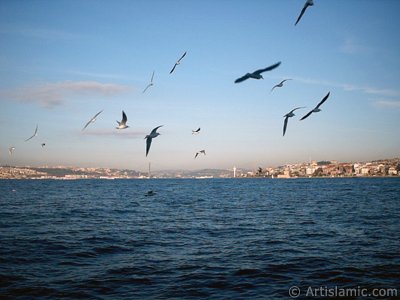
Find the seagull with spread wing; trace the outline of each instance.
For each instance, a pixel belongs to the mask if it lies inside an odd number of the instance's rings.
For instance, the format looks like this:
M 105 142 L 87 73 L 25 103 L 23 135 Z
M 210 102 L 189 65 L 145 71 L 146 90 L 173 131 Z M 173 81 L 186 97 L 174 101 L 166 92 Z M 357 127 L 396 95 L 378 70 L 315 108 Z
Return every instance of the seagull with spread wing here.
M 299 15 L 295 24 L 295 26 L 296 26 L 298 22 L 299 22 L 306 10 L 309 6 L 313 6 L 314 5 L 313 0 L 307 0 L 304 6 L 301 11 L 300 15 Z
M 171 75 L 175 69 L 177 65 L 179 65 L 181 61 L 185 56 L 187 52 L 185 51 L 184 53 L 175 64 L 171 70 L 170 73 Z
M 301 120 L 303 120 L 310 116 L 312 113 L 316 113 L 321 111 L 322 110 L 318 108 L 328 99 L 328 98 L 330 94 L 330 92 L 328 92 L 328 94 L 320 101 L 316 107 L 300 119 Z
M 90 119 L 86 124 L 82 130 L 83 132 L 88 126 L 88 125 L 95 122 L 97 117 L 100 113 L 102 113 L 103 110 L 102 110 L 99 112 Z
M 192 136 L 194 134 L 198 134 L 199 133 L 201 128 L 199 127 L 198 129 L 194 130 L 192 130 Z
M 194 159 L 196 159 L 199 154 L 203 154 L 206 155 L 206 154 L 205 150 L 201 150 L 197 152 L 196 153 Z
M 161 125 L 153 129 L 149 135 L 146 135 L 145 140 L 146 138 L 146 158 L 148 154 L 148 152 L 149 152 L 153 137 L 154 138 L 161 134 L 157 132 L 157 129 L 163 126 L 164 125 Z
M 279 87 L 282 87 L 284 82 L 288 81 L 289 80 L 293 80 L 291 79 L 285 79 L 283 80 L 279 83 L 274 86 L 271 90 L 271 93 L 275 88 Z
M 153 82 L 154 75 L 155 71 L 154 70 L 151 77 L 151 81 L 150 82 L 143 91 L 142 93 L 145 93 L 148 88 L 154 85 Z
M 14 149 L 15 151 L 15 147 L 13 146 L 8 148 L 10 156 L 11 155 L 12 157 L 13 153 Z
M 25 142 L 28 141 L 36 136 L 37 136 L 38 129 L 38 125 L 37 124 L 34 134 L 32 136 L 25 140 Z
M 294 111 L 298 110 L 296 109 L 306 108 L 304 107 L 298 107 L 296 108 L 295 108 L 288 113 L 283 117 L 285 117 L 283 131 L 283 135 L 284 137 L 287 128 L 288 120 L 291 117 L 295 116 Z
M 119 123 L 119 121 L 115 121 L 118 123 L 118 127 L 115 128 L 117 129 L 125 129 L 129 127 L 129 126 L 126 125 L 127 121 L 127 117 L 124 111 L 122 111 L 122 119 Z
M 270 71 L 278 67 L 281 63 L 282 62 L 279 62 L 266 68 L 257 70 L 252 73 L 247 73 L 243 76 L 235 80 L 235 83 L 239 83 L 246 80 L 250 78 L 257 79 L 263 79 L 263 76 L 260 74 L 267 71 Z

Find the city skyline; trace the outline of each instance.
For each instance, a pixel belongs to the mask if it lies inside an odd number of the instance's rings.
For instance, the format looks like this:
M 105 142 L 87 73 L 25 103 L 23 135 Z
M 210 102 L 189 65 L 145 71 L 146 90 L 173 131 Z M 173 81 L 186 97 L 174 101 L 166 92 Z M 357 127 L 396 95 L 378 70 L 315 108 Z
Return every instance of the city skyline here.
M 235 165 L 250 169 L 263 166 L 313 160 L 361 161 L 399 156 L 400 94 L 397 81 L 400 77 L 400 39 L 397 33 L 400 23 L 396 14 L 400 7 L 398 1 L 315 1 L 315 6 L 309 7 L 297 26 L 293 24 L 304 4 L 304 0 L 294 1 L 229 1 L 117 1 L 56 1 L 25 2 L 3 1 L 0 5 L 0 60 L 2 67 L 0 71 L 0 163 L 12 165 L 50 166 L 65 165 L 146 170 L 150 161 L 154 170 L 175 169 L 231 168 Z M 234 85 L 234 80 L 246 73 L 274 64 L 279 61 L 283 62 L 277 69 L 264 73 L 264 80 L 250 80 Z M 149 155 L 145 156 L 145 136 L 158 125 L 161 135 L 153 141 Z M 298 106 L 307 106 L 290 119 L 286 134 L 282 137 L 283 115 Z M 300 122 L 300 118 L 317 104 L 328 92 L 332 93 L 319 112 Z M 123 110 L 127 115 L 129 128 L 119 131 L 115 128 Z M 82 126 L 101 109 L 103 114 L 82 133 Z M 171 75 L 170 70 L 184 52 L 188 53 Z M 285 78 L 293 79 L 271 92 L 272 87 Z M 195 153 L 205 148 L 207 155 L 193 159 Z M 144 92 L 154 70 L 154 85 Z M 25 142 L 34 132 L 38 124 L 38 135 Z M 192 131 L 200 127 L 200 133 L 192 136 Z M 11 156 L 7 151 L 13 145 L 15 149 Z
M 139 170 L 104 168 L 90 168 L 59 166 L 54 167 L 44 166 L 37 167 L 23 166 L 0 166 L 0 179 L 54 179 L 59 180 L 94 179 L 140 179 L 193 178 L 197 179 L 224 178 L 250 178 L 255 177 L 284 179 L 291 178 L 319 178 L 323 177 L 328 178 L 339 177 L 343 178 L 356 177 L 396 177 L 400 176 L 400 158 L 392 158 L 361 162 L 316 161 L 304 162 L 300 162 L 279 166 L 260 166 L 255 170 L 234 167 L 230 169 L 167 170 L 161 170 L 154 172 Z

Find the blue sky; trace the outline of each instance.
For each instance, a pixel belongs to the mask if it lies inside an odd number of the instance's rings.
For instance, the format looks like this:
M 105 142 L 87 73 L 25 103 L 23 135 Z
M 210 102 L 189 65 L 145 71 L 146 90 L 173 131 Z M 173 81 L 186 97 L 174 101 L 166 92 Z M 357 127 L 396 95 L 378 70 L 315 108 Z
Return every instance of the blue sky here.
M 400 2 L 395 0 L 314 1 L 315 5 L 308 8 L 298 26 L 293 26 L 305 0 L 259 1 L 160 1 L 3 1 L 0 8 L 0 164 L 50 166 L 110 167 L 146 170 L 150 161 L 154 169 L 188 169 L 275 166 L 280 164 L 318 160 L 358 161 L 399 156 L 400 142 L 398 131 L 400 127 L 400 52 L 399 21 Z M 234 80 L 248 72 L 266 67 L 279 61 L 283 62 L 276 70 L 264 73 L 264 80 L 251 79 L 235 85 Z M 145 135 L 158 125 L 161 135 L 154 140 L 149 155 L 145 157 Z M 303 121 L 298 120 L 316 105 L 329 90 L 332 94 L 322 107 L 322 111 Z M 290 119 L 286 135 L 282 138 L 283 116 L 297 106 L 307 106 Z M 129 128 L 123 131 L 114 129 L 123 109 L 127 114 Z M 103 109 L 103 114 L 82 133 L 82 128 L 93 115 Z M 187 50 L 187 54 L 173 74 L 168 74 L 175 62 Z M 272 86 L 286 78 L 294 79 L 270 93 Z M 142 93 L 155 70 L 154 86 Z M 34 133 L 35 125 L 39 125 L 38 136 L 27 142 L 23 141 Z M 207 155 L 193 159 L 195 152 L 205 148 Z M 202 133 L 193 137 L 191 130 L 199 127 Z M 12 157 L 7 153 L 10 146 L 16 147 Z

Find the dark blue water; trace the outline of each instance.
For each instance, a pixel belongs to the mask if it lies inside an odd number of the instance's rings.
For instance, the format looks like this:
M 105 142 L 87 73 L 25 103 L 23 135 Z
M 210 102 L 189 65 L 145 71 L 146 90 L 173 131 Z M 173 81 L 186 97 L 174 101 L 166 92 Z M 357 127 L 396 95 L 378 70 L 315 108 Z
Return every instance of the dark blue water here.
M 257 179 L 169 180 L 119 180 L 39 181 L 7 180 L 0 181 L 0 294 L 1 298 L 42 299 L 75 299 L 79 298 L 102 299 L 288 299 L 288 288 L 297 285 L 303 292 L 309 287 L 329 286 L 375 288 L 400 288 L 400 178 L 378 178 L 354 179 L 297 179 L 291 180 Z M 149 197 L 144 196 L 148 190 L 154 190 L 156 195 Z

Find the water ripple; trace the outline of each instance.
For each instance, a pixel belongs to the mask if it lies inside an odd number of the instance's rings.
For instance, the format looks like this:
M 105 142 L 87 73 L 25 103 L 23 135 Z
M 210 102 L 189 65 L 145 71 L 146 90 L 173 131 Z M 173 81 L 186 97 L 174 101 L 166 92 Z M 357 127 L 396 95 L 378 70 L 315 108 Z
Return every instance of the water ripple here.
M 1 298 L 40 299 L 238 299 L 287 299 L 289 287 L 295 285 L 303 288 L 308 286 L 375 287 L 395 288 L 399 286 L 400 270 L 400 182 L 398 178 L 354 179 L 320 179 L 273 180 L 267 179 L 232 180 L 119 180 L 111 181 L 93 180 L 71 181 L 0 181 L 0 293 Z M 150 189 L 156 191 L 158 196 L 151 199 L 143 195 Z

